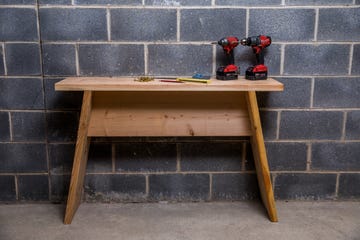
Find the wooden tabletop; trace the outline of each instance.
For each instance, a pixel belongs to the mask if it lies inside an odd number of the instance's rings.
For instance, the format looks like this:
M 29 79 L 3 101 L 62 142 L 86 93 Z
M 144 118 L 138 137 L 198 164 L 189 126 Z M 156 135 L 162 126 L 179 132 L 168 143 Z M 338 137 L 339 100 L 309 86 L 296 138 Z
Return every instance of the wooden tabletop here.
M 138 82 L 133 80 L 137 77 L 69 77 L 55 84 L 55 90 L 60 91 L 138 91 L 283 91 L 283 84 L 271 78 L 264 80 L 252 81 L 241 78 L 238 80 L 220 81 L 222 80 L 211 79 L 211 83 L 191 83 L 193 82 L 176 83 L 162 82 L 157 79 L 149 82 Z

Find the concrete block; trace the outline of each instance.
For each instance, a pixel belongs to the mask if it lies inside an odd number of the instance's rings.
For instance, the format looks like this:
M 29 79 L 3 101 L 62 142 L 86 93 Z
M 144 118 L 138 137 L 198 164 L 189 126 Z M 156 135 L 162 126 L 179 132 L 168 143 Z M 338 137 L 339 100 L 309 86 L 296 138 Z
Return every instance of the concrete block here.
M 76 5 L 94 5 L 92 4 L 99 5 L 142 5 L 142 0 L 75 0 L 74 3 Z
M 60 5 L 70 5 L 72 4 L 72 0 L 38 0 L 40 4 L 47 5 L 53 4 Z
M 351 74 L 354 75 L 360 75 L 360 44 L 356 44 L 355 46 L 354 44 L 353 54 L 352 65 L 352 69 Z
M 360 92 L 357 90 L 360 90 L 360 78 L 315 78 L 314 95 L 314 107 L 329 108 L 333 107 L 342 108 L 360 108 L 360 101 L 354 100 L 360 98 Z
M 71 175 L 51 175 L 50 177 L 51 191 L 50 196 L 50 200 L 52 203 L 65 202 L 65 201 L 67 198 L 68 193 L 70 184 L 70 179 Z
M 75 141 L 77 136 L 77 132 L 79 119 L 79 115 L 78 112 L 49 112 L 46 114 L 47 120 L 47 135 L 48 141 L 53 142 L 66 142 Z
M 146 188 L 145 177 L 144 175 L 129 175 L 107 174 L 104 175 L 100 174 L 92 174 L 85 177 L 85 196 L 87 201 L 101 201 L 108 202 L 125 201 L 134 202 L 144 200 Z
M 315 9 L 250 9 L 249 28 L 249 36 L 266 35 L 272 37 L 272 41 L 312 41 L 314 38 L 315 14 Z
M 177 151 L 176 144 L 168 143 L 162 143 L 158 142 L 154 143 L 148 143 L 144 142 L 142 143 L 121 143 L 116 145 L 116 171 L 123 172 L 131 172 L 135 171 L 140 172 L 157 172 L 172 171 L 176 171 L 177 159 Z
M 62 110 L 76 109 L 76 110 L 80 109 L 82 102 L 82 98 L 83 94 L 82 92 L 74 91 L 55 91 L 55 83 L 63 79 L 50 79 L 46 78 L 44 79 L 45 91 L 45 101 L 46 109 L 57 110 L 61 109 Z
M 75 51 L 75 46 L 66 44 L 42 44 L 43 63 L 43 67 L 44 75 L 59 75 L 61 76 L 76 75 Z
M 15 179 L 15 177 L 14 176 L 2 175 L 0 177 L 0 190 L 1 188 L 0 195 L 0 202 L 9 201 L 15 201 L 16 199 Z
M 149 198 L 152 200 L 178 200 L 197 201 L 204 200 L 208 199 L 209 195 L 209 174 L 164 174 L 160 175 L 149 175 Z
M 3 141 L 10 141 L 10 130 L 9 113 L 7 112 L 0 112 L 0 142 Z
M 98 172 L 104 173 L 105 172 L 111 172 L 112 170 L 112 147 L 111 143 L 91 143 L 89 153 L 87 167 L 87 172 L 95 173 Z
M 282 0 L 254 0 L 250 1 L 242 0 L 216 0 L 216 5 L 237 6 L 266 6 L 277 5 L 281 5 Z
M 111 9 L 111 40 L 134 41 L 165 41 L 176 40 L 177 25 L 176 20 L 176 10 L 168 9 Z
M 333 140 L 340 139 L 342 134 L 343 114 L 342 112 L 332 111 L 283 111 L 281 114 L 279 139 L 312 139 Z
M 44 8 L 39 11 L 41 22 L 40 20 L 40 25 L 42 37 L 42 40 L 55 41 L 63 41 L 67 40 L 72 41 L 96 41 L 107 40 L 106 9 L 70 9 Z
M 4 61 L 3 60 L 4 55 L 2 46 L 0 46 L 0 75 L 4 75 L 5 73 Z
M 285 91 L 281 92 L 257 92 L 258 103 L 260 107 L 273 108 L 310 108 L 311 88 L 311 78 L 275 78 L 284 84 Z
M 31 5 L 36 3 L 36 1 L 34 0 L 0 0 L 0 5 Z
M 45 119 L 45 112 L 11 112 L 12 126 L 13 141 L 45 141 L 46 138 L 45 129 L 46 124 Z
M 17 43 L 5 43 L 5 54 L 7 70 L 7 75 L 14 75 L 18 76 L 23 75 L 41 75 L 40 52 L 39 44 Z
M 246 9 L 185 9 L 181 11 L 181 23 L 180 36 L 182 41 L 217 41 L 224 37 L 231 36 L 236 36 L 239 38 L 244 37 L 246 33 Z
M 306 170 L 307 154 L 307 148 L 306 144 L 302 143 L 280 142 L 265 142 L 269 167 L 271 171 L 297 171 Z M 254 158 L 251 145 L 249 141 L 246 146 L 245 167 L 245 171 L 254 171 L 255 167 Z
M 271 140 L 276 138 L 277 130 L 277 125 L 278 113 L 275 111 L 260 111 L 260 116 L 261 122 L 264 138 L 266 140 Z
M 278 174 L 276 177 L 274 190 L 276 199 L 287 200 L 319 200 L 334 199 L 335 195 L 336 178 L 336 174 L 318 174 L 296 173 L 285 173 L 283 174 Z
M 15 143 L 0 143 L 0 173 L 10 173 L 43 172 L 47 172 L 47 165 L 45 144 Z
M 72 144 L 64 144 L 60 143 L 58 144 L 49 144 L 48 148 L 49 154 L 49 162 L 50 166 L 49 167 L 51 174 L 70 174 L 72 170 L 72 166 L 74 157 L 75 149 L 75 144 L 71 143 Z
M 245 170 L 248 171 L 253 171 L 255 170 L 255 166 L 253 153 L 252 148 L 250 141 L 246 143 L 246 147 L 245 164 Z
M 230 201 L 239 200 L 248 200 L 257 199 L 260 197 L 259 194 L 257 179 L 255 174 L 212 174 L 212 200 L 232 200 Z
M 284 75 L 346 75 L 348 72 L 350 46 L 346 44 L 343 45 L 339 44 L 323 44 L 319 45 L 289 45 L 285 46 Z
M 0 41 L 38 41 L 37 24 L 37 19 L 35 9 L 21 8 L 0 8 L 0 20 L 1 24 L 0 33 Z M 13 0 L 6 1 L 3 3 L 0 0 L 0 4 L 12 4 L 21 3 L 20 1 L 13 3 Z M 30 4 L 30 1 L 27 1 L 27 4 Z M 34 0 L 31 1 L 34 2 Z
M 359 189 L 358 184 L 360 181 L 360 174 L 355 174 L 357 173 L 352 174 L 342 173 L 344 174 L 340 174 L 339 183 L 338 197 L 341 199 L 359 199 L 360 195 L 360 187 Z
M 80 73 L 81 75 L 100 76 L 143 75 L 144 73 L 144 47 L 141 45 L 133 45 L 101 44 L 81 44 L 79 47 L 79 61 Z
M 18 182 L 19 200 L 34 201 L 48 201 L 49 199 L 49 183 L 48 176 L 46 175 L 22 175 L 18 176 Z
M 212 74 L 212 47 L 207 45 L 149 45 L 148 49 L 149 55 L 149 74 L 154 75 L 176 75 L 174 76 L 183 75 L 192 75 L 197 72 L 207 75 Z
M 1 91 L 0 98 L 0 108 L 5 109 L 43 109 L 44 107 L 43 100 L 43 96 L 42 83 L 41 79 L 35 78 L 14 78 L 8 79 L 0 78 L 0 87 Z
M 360 156 L 360 143 L 352 142 L 354 143 L 334 143 L 331 142 L 327 143 L 313 143 L 312 148 L 312 159 L 311 168 L 317 170 L 326 170 L 349 171 L 359 171 L 360 169 L 359 154 Z
M 196 142 L 192 143 L 185 143 L 181 144 L 181 171 L 241 171 L 242 154 L 242 150 L 243 146 L 242 142 L 238 143 L 233 143 L 225 142 L 227 143 L 205 142 Z
M 286 1 L 285 4 L 288 5 L 296 5 L 300 6 L 313 5 L 335 5 L 333 6 L 340 5 L 351 5 L 353 1 L 351 0 L 284 0 Z
M 345 132 L 345 138 L 348 140 L 359 140 L 360 138 L 360 111 L 349 111 L 347 115 Z
M 320 9 L 319 12 L 318 38 L 318 40 L 331 41 L 352 41 L 356 39 L 360 40 L 360 28 L 359 24 L 360 20 L 360 12 L 358 8 L 347 8 L 349 9 L 341 8 L 330 8 L 328 9 Z
M 162 6 L 210 6 L 211 4 L 211 0 L 145 0 L 145 5 Z
M 306 170 L 307 160 L 307 145 L 304 143 L 268 142 L 266 145 L 267 154 L 269 165 L 271 171 L 302 171 Z

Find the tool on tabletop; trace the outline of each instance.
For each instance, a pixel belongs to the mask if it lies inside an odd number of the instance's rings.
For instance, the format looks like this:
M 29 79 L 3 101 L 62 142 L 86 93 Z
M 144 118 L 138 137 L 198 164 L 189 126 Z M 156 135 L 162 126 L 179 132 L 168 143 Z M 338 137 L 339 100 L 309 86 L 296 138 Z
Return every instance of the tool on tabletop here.
M 187 82 L 204 83 L 209 83 L 212 81 L 209 79 L 195 78 L 181 77 L 175 78 L 169 77 L 166 77 L 162 78 L 155 79 L 161 82 L 165 82 L 178 83 Z
M 237 79 L 239 74 L 240 70 L 234 63 L 234 49 L 240 44 L 244 46 L 251 46 L 256 56 L 256 65 L 248 68 L 245 74 L 245 78 L 251 80 L 263 80 L 267 79 L 268 69 L 264 64 L 264 58 L 263 49 L 271 45 L 271 36 L 259 35 L 259 36 L 255 36 L 244 38 L 240 40 L 236 37 L 231 36 L 220 39 L 218 42 L 212 42 L 212 44 L 217 44 L 221 46 L 226 54 L 229 55 L 228 59 L 228 65 L 219 67 L 216 72 L 216 78 L 220 80 L 230 80 Z
M 189 78 L 178 78 L 175 80 L 182 82 L 192 82 L 205 83 L 209 83 L 212 81 L 209 79 L 205 79 Z
M 212 77 L 209 75 L 204 75 L 200 73 L 197 73 L 193 75 L 192 78 L 201 79 L 209 79 Z
M 176 80 L 168 79 L 159 79 L 160 82 L 164 82 L 177 83 L 182 83 L 184 82 L 179 81 L 175 79 Z
M 147 82 L 154 81 L 154 78 L 152 77 L 145 76 L 141 76 L 136 78 L 135 77 L 134 81 L 143 82 Z
M 268 70 L 267 66 L 264 65 L 264 55 L 262 50 L 267 47 L 271 44 L 271 37 L 263 35 L 259 35 L 241 39 L 240 44 L 244 46 L 248 46 L 252 47 L 253 51 L 256 56 L 256 65 L 248 68 L 247 69 L 245 74 L 245 78 L 251 80 L 263 80 L 267 79 Z
M 221 46 L 228 57 L 228 62 L 226 66 L 222 66 L 217 69 L 216 74 L 216 79 L 221 80 L 236 80 L 238 77 L 239 72 L 239 68 L 234 64 L 234 48 L 238 46 L 240 42 L 238 38 L 236 37 L 231 36 L 223 38 L 216 42 L 212 42 L 212 44 L 217 44 Z

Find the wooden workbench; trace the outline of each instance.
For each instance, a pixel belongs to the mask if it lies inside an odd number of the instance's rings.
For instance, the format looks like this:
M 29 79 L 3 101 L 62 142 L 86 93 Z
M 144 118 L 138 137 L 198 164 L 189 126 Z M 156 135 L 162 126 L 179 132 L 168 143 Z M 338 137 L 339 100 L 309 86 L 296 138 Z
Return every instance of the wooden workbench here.
M 70 224 L 81 201 L 90 137 L 97 136 L 106 136 L 110 137 L 121 136 L 250 136 L 261 197 L 271 221 L 277 222 L 277 215 L 273 192 L 256 97 L 256 91 L 283 91 L 283 84 L 271 78 L 260 81 L 239 80 L 227 81 L 212 80 L 211 83 L 167 83 L 156 80 L 152 82 L 135 82 L 133 77 L 114 78 L 98 77 L 71 77 L 56 83 L 55 89 L 59 91 L 84 91 L 73 166 L 64 223 Z

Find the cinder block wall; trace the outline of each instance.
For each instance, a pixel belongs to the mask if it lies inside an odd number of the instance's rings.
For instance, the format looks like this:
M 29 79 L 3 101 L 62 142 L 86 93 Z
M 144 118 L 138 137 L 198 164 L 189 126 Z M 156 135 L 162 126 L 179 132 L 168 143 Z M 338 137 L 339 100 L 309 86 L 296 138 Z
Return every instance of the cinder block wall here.
M 208 43 L 229 35 L 242 37 L 260 34 L 272 35 L 273 43 L 267 50 L 266 61 L 272 76 L 285 84 L 285 92 L 258 94 L 269 160 L 277 199 L 360 199 L 360 0 L 265 0 L 259 1 L 224 0 L 0 0 L 0 201 L 63 201 L 67 194 L 82 93 L 54 92 L 54 83 L 68 76 L 185 75 L 196 73 L 214 74 L 217 66 L 224 60 L 224 54 L 218 46 L 213 46 Z M 225 200 L 256 199 L 258 192 L 251 152 L 247 138 L 120 138 L 116 139 L 95 139 L 92 144 L 86 178 L 85 195 L 88 201 Z M 254 63 L 254 57 L 250 48 L 239 46 L 236 50 L 236 60 L 243 73 L 246 67 Z

